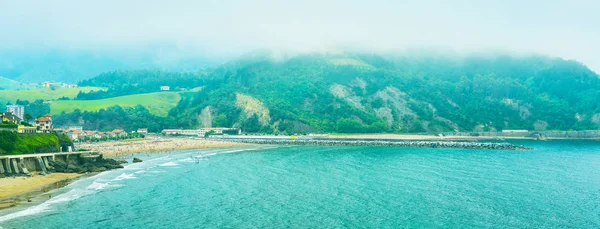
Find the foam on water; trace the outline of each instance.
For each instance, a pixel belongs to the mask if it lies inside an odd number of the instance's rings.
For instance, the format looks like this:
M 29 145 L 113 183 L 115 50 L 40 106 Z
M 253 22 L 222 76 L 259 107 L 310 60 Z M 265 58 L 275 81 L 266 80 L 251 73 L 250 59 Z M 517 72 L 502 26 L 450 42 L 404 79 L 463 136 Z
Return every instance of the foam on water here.
M 90 189 L 86 188 L 84 189 L 74 189 L 67 192 L 59 195 L 40 204 L 8 215 L 0 217 L 0 222 L 1 222 L 21 217 L 43 213 L 51 210 L 51 206 L 56 204 L 61 203 L 72 201 L 81 198 L 82 196 L 89 195 L 100 189 Z M 94 186 L 101 187 L 100 183 L 92 182 L 97 184 Z
M 174 162 L 168 162 L 166 163 L 161 164 L 158 166 L 165 167 L 170 167 L 176 166 L 180 165 Z
M 187 158 L 179 160 L 179 162 L 194 162 L 193 159 L 189 158 Z
M 132 174 L 122 173 L 122 174 L 112 180 L 117 181 L 129 179 L 134 179 L 136 178 L 134 174 Z

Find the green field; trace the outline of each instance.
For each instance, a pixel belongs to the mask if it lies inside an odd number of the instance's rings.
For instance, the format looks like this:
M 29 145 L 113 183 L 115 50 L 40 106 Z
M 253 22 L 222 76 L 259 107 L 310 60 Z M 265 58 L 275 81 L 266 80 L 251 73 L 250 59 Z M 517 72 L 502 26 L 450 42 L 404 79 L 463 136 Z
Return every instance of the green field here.
M 57 88 L 54 90 L 47 88 L 39 88 L 27 90 L 0 90 L 0 102 L 3 103 L 10 102 L 14 103 L 17 99 L 22 100 L 27 100 L 31 102 L 39 99 L 44 100 L 54 100 L 58 99 L 62 97 L 75 98 L 80 91 L 88 92 L 92 90 L 98 91 L 99 90 L 103 90 L 105 89 L 94 87 L 80 87 L 78 88 Z
M 170 109 L 177 105 L 177 104 L 181 98 L 180 94 L 176 92 L 156 92 L 154 93 L 130 95 L 98 100 L 66 100 L 54 101 L 50 106 L 52 114 L 59 114 L 63 111 L 69 113 L 76 109 L 83 111 L 95 111 L 117 105 L 124 107 L 133 107 L 137 105 L 141 105 L 147 108 L 149 112 L 155 115 L 164 117 L 167 116 Z

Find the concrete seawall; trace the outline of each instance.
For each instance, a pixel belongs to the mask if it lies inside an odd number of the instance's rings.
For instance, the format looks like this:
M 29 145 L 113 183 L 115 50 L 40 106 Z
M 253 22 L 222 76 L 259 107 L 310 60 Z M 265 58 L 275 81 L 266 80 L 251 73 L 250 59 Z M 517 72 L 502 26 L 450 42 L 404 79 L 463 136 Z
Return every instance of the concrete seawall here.
M 6 176 L 30 174 L 30 172 L 35 171 L 47 173 L 49 169 L 51 162 L 56 162 L 58 161 L 66 163 L 78 163 L 81 157 L 96 157 L 100 155 L 84 152 L 70 152 L 68 153 L 54 153 L 32 154 L 14 155 L 0 156 L 0 173 Z
M 394 141 L 372 140 L 333 140 L 311 139 L 276 139 L 268 138 L 270 139 L 262 138 L 224 138 L 220 139 L 216 138 L 211 140 L 234 142 L 258 144 L 271 144 L 294 145 L 311 145 L 334 146 L 377 146 L 400 147 L 431 148 L 454 148 L 477 149 L 504 150 L 528 150 L 532 148 L 522 146 L 518 146 L 508 143 L 494 143 L 472 142 L 444 141 Z

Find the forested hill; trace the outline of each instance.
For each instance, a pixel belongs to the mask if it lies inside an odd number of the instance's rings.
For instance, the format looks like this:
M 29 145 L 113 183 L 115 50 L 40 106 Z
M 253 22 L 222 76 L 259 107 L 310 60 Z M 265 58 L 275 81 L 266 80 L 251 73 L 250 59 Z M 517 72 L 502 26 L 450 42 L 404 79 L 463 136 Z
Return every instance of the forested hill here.
M 550 130 L 597 129 L 600 122 L 600 80 L 598 75 L 578 62 L 541 56 L 484 55 L 457 56 L 432 54 L 373 54 L 355 53 L 284 55 L 274 55 L 268 52 L 249 55 L 221 66 L 202 78 L 203 88 L 200 92 L 186 93 L 176 107 L 171 110 L 169 122 L 172 127 L 237 126 L 248 132 L 289 133 L 328 132 L 357 133 L 372 132 L 419 132 L 480 131 L 510 129 Z

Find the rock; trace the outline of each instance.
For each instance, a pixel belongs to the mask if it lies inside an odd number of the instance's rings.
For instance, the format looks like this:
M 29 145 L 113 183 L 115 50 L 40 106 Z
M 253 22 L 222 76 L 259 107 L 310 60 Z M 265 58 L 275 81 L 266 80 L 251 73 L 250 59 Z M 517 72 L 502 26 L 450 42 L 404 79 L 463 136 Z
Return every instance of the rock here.
M 133 163 L 136 163 L 143 162 L 143 160 L 140 160 L 142 159 L 135 157 L 137 158 L 133 158 Z
M 107 170 L 107 168 L 103 167 L 94 167 L 90 169 L 92 173 L 93 172 L 102 172 Z
M 120 164 L 124 164 L 128 163 L 128 161 L 123 159 L 116 161 Z

